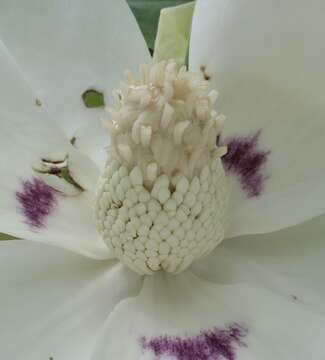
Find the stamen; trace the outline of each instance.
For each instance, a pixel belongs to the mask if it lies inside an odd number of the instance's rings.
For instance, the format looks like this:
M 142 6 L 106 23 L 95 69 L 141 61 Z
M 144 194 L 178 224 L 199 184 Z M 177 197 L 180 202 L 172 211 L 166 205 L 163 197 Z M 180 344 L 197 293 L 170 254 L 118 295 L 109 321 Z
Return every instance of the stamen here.
M 67 155 L 64 159 L 55 160 L 51 159 L 41 159 L 39 164 L 32 166 L 35 172 L 41 180 L 49 186 L 63 195 L 68 196 L 75 196 L 80 194 L 84 190 L 80 184 L 75 180 L 71 174 L 69 167 L 69 160 Z

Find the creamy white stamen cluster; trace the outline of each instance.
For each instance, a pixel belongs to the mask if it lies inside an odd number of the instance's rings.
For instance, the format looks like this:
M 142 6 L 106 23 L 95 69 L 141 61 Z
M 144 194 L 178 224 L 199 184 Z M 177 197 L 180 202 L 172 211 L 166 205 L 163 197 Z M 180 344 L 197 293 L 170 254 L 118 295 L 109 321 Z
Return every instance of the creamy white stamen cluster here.
M 108 158 L 97 188 L 96 215 L 97 227 L 107 244 L 121 261 L 139 274 L 149 274 L 162 269 L 172 273 L 178 273 L 185 269 L 196 259 L 211 252 L 223 238 L 227 219 L 228 194 L 225 176 L 220 157 L 226 153 L 225 147 L 216 147 L 216 138 L 221 129 L 224 118 L 214 110 L 217 92 L 208 90 L 208 83 L 198 74 L 188 72 L 185 67 L 178 69 L 175 61 L 164 61 L 150 67 L 141 65 L 141 80 L 136 80 L 130 71 L 126 72 L 126 82 L 116 94 L 116 104 L 110 111 L 107 127 L 111 137 L 111 144 L 107 150 Z

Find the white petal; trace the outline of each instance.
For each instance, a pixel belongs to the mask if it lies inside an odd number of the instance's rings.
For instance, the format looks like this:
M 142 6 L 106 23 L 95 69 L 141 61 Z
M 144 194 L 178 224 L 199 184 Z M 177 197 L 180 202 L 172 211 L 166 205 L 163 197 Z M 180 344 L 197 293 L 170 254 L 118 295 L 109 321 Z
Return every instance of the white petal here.
M 1 127 L 0 136 L 1 171 L 0 188 L 0 229 L 4 232 L 22 238 L 43 241 L 63 247 L 92 257 L 105 258 L 109 257 L 109 252 L 96 230 L 93 217 L 92 200 L 98 176 L 98 169 L 94 163 L 71 146 L 69 142 L 51 119 L 45 110 L 35 104 L 35 98 L 29 88 L 23 80 L 13 60 L 0 42 L 0 91 L 1 95 L 0 118 Z M 77 196 L 65 196 L 56 192 L 39 179 L 34 169 L 40 165 L 42 158 L 53 160 L 61 160 L 69 155 L 69 169 L 74 178 L 85 190 Z
M 96 132 L 102 132 L 99 117 L 102 111 L 97 109 L 88 109 L 84 106 L 81 96 L 87 89 L 94 89 L 104 93 L 107 104 L 111 103 L 112 89 L 117 86 L 126 68 L 136 69 L 140 63 L 150 61 L 149 53 L 139 28 L 129 8 L 125 1 L 87 0 L 75 0 L 71 1 L 61 0 L 46 2 L 32 0 L 27 2 L 20 0 L 7 0 L 1 1 L 0 10 L 0 36 L 8 48 L 12 52 L 30 85 L 36 92 L 39 99 L 72 138 L 77 128 L 89 123 L 96 128 Z
M 64 360 L 76 359 L 81 360 L 88 360 L 99 331 L 105 320 L 117 302 L 126 297 L 131 295 L 140 288 L 141 279 L 118 264 L 87 259 L 62 250 L 35 243 L 20 241 L 11 241 L 0 243 L 0 269 L 1 303 L 0 311 L 1 325 L 0 335 L 1 357 L 5 359 L 20 360 L 46 360 L 50 358 Z
M 107 131 L 101 127 L 94 127 L 93 124 L 89 124 L 81 127 L 74 133 L 74 147 L 86 154 L 94 161 L 101 170 L 103 170 L 107 156 L 106 148 L 110 142 L 109 136 Z
M 268 289 L 315 312 L 325 315 L 325 308 L 324 304 L 325 292 L 324 277 L 325 271 L 324 267 L 325 249 L 325 217 L 321 216 L 304 224 L 270 234 L 250 236 L 226 240 L 208 257 L 203 259 L 193 266 L 193 271 L 199 276 L 218 283 L 236 283 L 249 282 Z
M 229 156 L 226 166 L 230 167 L 231 183 L 233 202 L 233 225 L 230 231 L 230 236 L 244 234 L 269 232 L 299 223 L 323 213 L 325 209 L 324 195 L 325 165 L 323 154 L 325 127 L 324 117 L 325 113 L 323 64 L 325 60 L 325 49 L 322 45 L 325 28 L 323 18 L 325 4 L 317 0 L 309 2 L 286 0 L 280 2 L 274 1 L 242 0 L 231 2 L 224 0 L 199 0 L 194 15 L 190 57 L 191 68 L 199 70 L 202 65 L 211 82 L 220 92 L 220 109 L 227 117 L 222 138 L 226 142 L 232 140 L 232 150 L 241 139 L 240 154 Z M 256 166 L 256 156 L 264 154 L 265 158 L 260 166 Z M 243 141 L 250 143 L 249 149 L 245 149 Z M 254 144 L 254 134 L 258 137 Z
M 137 297 L 123 301 L 112 312 L 106 324 L 91 360 L 113 359 L 126 360 L 141 359 L 152 360 L 175 359 L 179 360 L 190 359 L 214 359 L 241 360 L 256 359 L 271 360 L 275 359 L 284 360 L 293 359 L 298 360 L 323 358 L 325 354 L 325 348 L 322 338 L 325 328 L 324 319 L 268 291 L 246 284 L 224 285 L 205 282 L 188 272 L 177 276 L 161 274 L 146 278 L 143 289 Z

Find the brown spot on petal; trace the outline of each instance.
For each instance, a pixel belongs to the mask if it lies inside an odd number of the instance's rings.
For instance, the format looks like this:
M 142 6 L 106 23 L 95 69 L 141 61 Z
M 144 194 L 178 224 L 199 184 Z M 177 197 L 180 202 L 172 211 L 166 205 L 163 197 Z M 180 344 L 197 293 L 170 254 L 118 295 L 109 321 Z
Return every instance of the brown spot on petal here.
M 205 80 L 209 81 L 211 78 L 211 76 L 207 73 L 206 68 L 206 66 L 205 65 L 201 65 L 200 67 L 200 71 L 201 71 L 203 76 Z
M 75 145 L 76 141 L 76 137 L 74 135 L 70 140 L 71 145 Z
M 38 107 L 42 106 L 42 103 L 40 99 L 36 98 L 35 101 L 36 106 L 40 106 Z

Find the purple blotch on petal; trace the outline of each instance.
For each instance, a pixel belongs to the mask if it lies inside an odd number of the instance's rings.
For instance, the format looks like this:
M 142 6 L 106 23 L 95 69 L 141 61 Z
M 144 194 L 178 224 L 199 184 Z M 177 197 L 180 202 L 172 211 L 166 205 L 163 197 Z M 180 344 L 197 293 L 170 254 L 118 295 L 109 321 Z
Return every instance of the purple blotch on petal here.
M 261 129 L 254 134 L 249 136 L 235 136 L 224 140 L 218 137 L 217 142 L 218 145 L 227 145 L 228 151 L 226 155 L 222 157 L 222 160 L 226 171 L 232 173 L 237 176 L 241 184 L 242 188 L 246 193 L 248 197 L 255 197 L 260 195 L 264 188 L 264 184 L 267 177 L 262 173 L 270 151 L 267 151 L 259 149 L 258 144 L 259 138 L 261 134 Z
M 243 339 L 247 335 L 248 331 L 246 327 L 237 323 L 233 323 L 223 328 L 218 328 L 216 327 L 210 330 L 203 330 L 196 336 L 189 337 L 185 338 L 165 335 L 148 339 L 142 336 L 141 341 L 142 349 L 151 351 L 156 356 L 156 360 L 160 359 L 164 356 L 169 356 L 176 360 L 236 360 L 236 349 L 239 347 L 247 346 Z
M 20 207 L 25 219 L 25 222 L 34 230 L 36 230 L 45 227 L 45 223 L 46 219 L 52 212 L 57 204 L 57 195 L 56 191 L 49 186 L 38 178 L 34 177 L 33 179 L 27 180 L 22 181 L 22 189 L 16 192 L 16 198 L 20 205 Z

